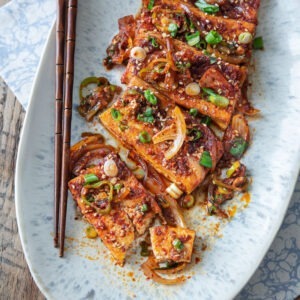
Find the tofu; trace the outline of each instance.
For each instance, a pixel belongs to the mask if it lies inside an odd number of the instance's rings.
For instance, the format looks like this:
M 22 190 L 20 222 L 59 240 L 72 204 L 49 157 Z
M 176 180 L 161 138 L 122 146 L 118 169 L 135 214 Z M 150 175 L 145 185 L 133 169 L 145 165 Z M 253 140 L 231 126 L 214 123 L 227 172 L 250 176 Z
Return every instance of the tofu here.
M 175 105 L 172 100 L 161 94 L 151 86 L 135 76 L 130 82 L 127 91 L 116 101 L 112 107 L 100 115 L 100 119 L 103 125 L 119 140 L 128 148 L 133 150 L 160 173 L 179 187 L 179 188 L 187 193 L 191 193 L 203 180 L 205 176 L 210 170 L 200 165 L 199 160 L 204 149 L 212 154 L 214 167 L 223 151 L 222 144 L 209 128 L 200 124 L 195 124 L 203 134 L 202 139 L 196 143 L 190 142 L 188 136 L 182 146 L 175 156 L 170 159 L 166 159 L 165 154 L 172 145 L 172 142 L 166 141 L 154 144 L 152 140 L 147 143 L 141 142 L 139 138 L 140 133 L 145 131 L 151 138 L 157 133 L 175 124 L 173 113 L 175 109 Z M 138 120 L 138 116 L 143 113 L 144 107 L 151 107 L 143 95 L 147 89 L 157 97 L 157 105 L 152 106 L 154 120 L 152 124 Z M 112 115 L 114 111 L 118 111 L 121 116 L 120 120 L 115 120 Z M 185 113 L 186 122 L 192 123 L 196 120 L 190 120 L 191 116 Z M 126 129 L 119 126 L 126 123 Z
M 149 227 L 157 213 L 160 213 L 160 209 L 154 198 L 135 177 L 127 167 L 115 153 L 111 153 L 100 160 L 98 166 L 82 171 L 80 175 L 69 181 L 69 189 L 72 195 L 85 219 L 96 229 L 99 236 L 107 248 L 108 248 L 118 264 L 123 265 L 125 260 L 126 252 L 130 247 L 136 236 L 143 234 Z M 94 203 L 90 205 L 83 201 L 82 197 L 85 186 L 84 174 L 93 174 L 97 176 L 100 181 L 110 182 L 114 186 L 121 183 L 122 187 L 118 193 L 115 189 L 113 193 L 113 198 L 111 203 L 112 209 L 108 214 L 97 213 Z M 104 164 L 108 161 L 115 161 L 118 171 L 117 175 L 113 177 L 107 176 L 104 171 Z M 104 192 L 103 187 L 98 189 L 91 189 L 92 196 L 98 201 L 98 194 Z M 106 198 L 108 191 L 105 191 Z
M 209 56 L 205 55 L 194 47 L 191 47 L 182 41 L 176 40 L 169 41 L 173 48 L 173 60 L 176 66 L 183 66 L 184 63 L 189 63 L 189 67 L 184 69 L 178 67 L 177 71 L 171 70 L 169 74 L 171 73 L 175 80 L 172 87 L 166 75 L 160 73 L 147 75 L 147 72 L 152 71 L 154 67 L 159 67 L 159 61 L 168 60 L 167 53 L 167 42 L 160 33 L 154 32 L 148 32 L 137 35 L 135 41 L 135 46 L 144 47 L 147 45 L 151 49 L 151 44 L 148 37 L 154 38 L 160 46 L 150 51 L 144 61 L 138 63 L 135 59 L 130 59 L 125 72 L 122 77 L 122 82 L 128 84 L 136 74 L 148 83 L 153 85 L 162 93 L 178 104 L 186 108 L 196 108 L 202 115 L 209 116 L 222 129 L 226 129 L 230 122 L 231 116 L 237 102 L 241 96 L 241 88 L 247 75 L 247 68 L 230 64 L 217 60 L 213 63 L 211 63 Z M 198 81 L 201 87 L 205 87 L 216 88 L 216 94 L 220 92 L 230 100 L 228 107 L 220 107 L 206 100 L 207 95 L 203 92 L 198 95 L 192 96 L 186 94 L 185 88 L 189 83 Z M 158 61 L 154 66 L 154 61 Z
M 150 227 L 150 236 L 152 248 L 155 257 L 158 262 L 166 262 L 170 261 L 178 263 L 184 262 L 189 263 L 191 260 L 192 253 L 195 236 L 195 231 L 186 228 L 165 226 Z

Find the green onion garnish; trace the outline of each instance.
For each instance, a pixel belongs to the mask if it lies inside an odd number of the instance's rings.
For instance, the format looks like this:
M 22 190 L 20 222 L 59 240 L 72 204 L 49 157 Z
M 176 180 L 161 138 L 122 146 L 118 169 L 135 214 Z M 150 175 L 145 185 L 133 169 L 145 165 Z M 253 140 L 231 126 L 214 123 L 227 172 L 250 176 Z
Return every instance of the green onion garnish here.
M 256 37 L 253 42 L 253 49 L 258 50 L 262 50 L 264 49 L 264 45 L 263 38 L 261 37 Z
M 150 41 L 152 46 L 156 48 L 160 45 L 158 44 L 155 38 L 151 37 L 149 37 L 149 41 Z
M 121 183 L 117 183 L 119 184 L 115 184 L 113 188 L 113 189 L 117 191 L 117 193 L 120 191 L 123 186 L 123 184 Z
M 187 34 L 185 35 L 187 42 L 189 46 L 195 46 L 200 43 L 200 35 L 199 31 L 194 32 L 196 33 L 191 34 Z
M 224 108 L 228 106 L 229 104 L 229 100 L 227 98 L 220 95 L 216 93 L 211 89 L 207 88 L 202 88 L 203 91 L 208 95 L 208 99 L 209 101 L 217 106 Z
M 219 11 L 219 7 L 215 5 L 208 4 L 206 1 L 202 0 L 198 0 L 195 4 L 199 9 L 208 14 L 214 14 L 218 12 Z
M 158 102 L 156 97 L 153 93 L 153 92 L 149 90 L 145 90 L 144 92 L 144 96 L 148 102 L 152 104 L 153 105 L 157 105 L 157 101 Z
M 148 9 L 151 10 L 152 10 L 152 9 L 154 5 L 155 0 L 150 0 L 148 5 Z
M 178 28 L 177 24 L 173 23 L 170 23 L 168 27 L 168 31 L 169 31 L 172 37 L 175 37 L 177 33 L 178 29 Z
M 94 183 L 100 180 L 99 179 L 95 174 L 86 174 L 82 177 L 84 177 L 85 183 L 85 184 L 89 184 Z
M 181 241 L 181 240 L 177 238 L 175 239 L 174 239 L 172 243 L 175 248 L 178 252 L 182 251 L 184 247 L 184 245 Z
M 191 135 L 193 139 L 191 140 L 194 141 L 195 141 L 201 138 L 202 134 L 201 131 L 195 128 L 194 128 L 190 130 L 188 134 L 190 137 Z
M 153 111 L 151 107 L 147 107 L 144 113 L 142 114 L 138 114 L 137 119 L 140 121 L 147 123 L 152 123 L 154 122 Z
M 195 108 L 191 108 L 189 111 L 190 115 L 194 116 L 195 118 L 198 114 L 198 110 Z
M 139 138 L 140 142 L 145 143 L 150 143 L 152 139 L 149 133 L 145 131 L 143 131 L 139 134 Z
M 119 121 L 121 120 L 122 116 L 121 112 L 118 110 L 114 108 L 111 109 L 111 114 L 114 120 Z
M 206 126 L 210 125 L 211 121 L 211 118 L 207 116 L 206 116 L 201 119 L 201 123 L 208 125 Z
M 199 164 L 207 168 L 212 168 L 212 159 L 209 151 L 203 151 L 202 155 L 200 159 Z
M 141 207 L 141 212 L 147 212 L 148 210 L 148 206 L 145 202 Z
M 240 158 L 246 150 L 248 146 L 248 142 L 243 139 L 244 138 L 238 137 L 233 140 L 232 148 L 231 146 L 230 153 L 231 155 L 237 158 Z
M 249 32 L 244 32 L 240 34 L 238 38 L 239 39 L 239 43 L 244 44 L 248 44 L 252 42 L 253 38 L 251 33 Z
M 195 199 L 193 195 L 189 194 L 190 195 L 186 195 L 183 199 L 182 202 L 182 206 L 185 208 L 189 208 L 193 207 L 195 203 Z
M 221 42 L 223 38 L 222 37 L 219 33 L 213 30 L 212 30 L 206 35 L 205 39 L 208 44 L 215 45 Z

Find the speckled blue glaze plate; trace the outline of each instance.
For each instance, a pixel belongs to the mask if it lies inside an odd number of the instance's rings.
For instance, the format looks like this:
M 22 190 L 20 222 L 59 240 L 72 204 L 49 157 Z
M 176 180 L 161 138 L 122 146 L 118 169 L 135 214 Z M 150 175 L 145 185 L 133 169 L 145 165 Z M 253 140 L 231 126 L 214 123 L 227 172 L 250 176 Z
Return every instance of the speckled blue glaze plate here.
M 259 33 L 264 37 L 266 50 L 255 54 L 255 70 L 253 70 L 251 95 L 254 105 L 262 111 L 261 117 L 250 123 L 254 134 L 253 142 L 244 160 L 253 178 L 251 190 L 252 200 L 248 208 L 238 212 L 231 222 L 222 225 L 217 233 L 211 229 L 218 221 L 214 219 L 206 218 L 190 223 L 209 246 L 209 250 L 199 254 L 202 261 L 186 271 L 192 276 L 184 285 L 170 287 L 154 284 L 143 276 L 136 261 L 138 256 L 133 250 L 124 268 L 114 266 L 100 240 L 88 240 L 84 234 L 85 222 L 74 220 L 75 210 L 71 198 L 68 208 L 65 257 L 61 259 L 53 245 L 53 153 L 55 48 L 55 32 L 52 30 L 41 62 L 32 93 L 20 144 L 16 176 L 16 199 L 18 223 L 23 247 L 30 270 L 40 289 L 48 299 L 232 299 L 244 285 L 256 269 L 270 245 L 283 219 L 294 185 L 300 165 L 300 61 L 299 23 L 294 12 L 299 11 L 299 0 L 291 0 L 288 5 L 280 0 L 263 0 L 260 13 Z M 88 129 L 76 111 L 77 91 L 81 80 L 89 75 L 105 76 L 117 84 L 122 70 L 106 73 L 101 64 L 102 59 L 105 55 L 105 49 L 114 33 L 117 32 L 117 18 L 137 12 L 139 1 L 92 0 L 80 1 L 77 28 L 78 35 L 76 50 L 73 123 L 72 128 L 72 142 L 79 140 L 81 132 Z M 103 128 L 97 124 L 97 130 L 103 133 Z

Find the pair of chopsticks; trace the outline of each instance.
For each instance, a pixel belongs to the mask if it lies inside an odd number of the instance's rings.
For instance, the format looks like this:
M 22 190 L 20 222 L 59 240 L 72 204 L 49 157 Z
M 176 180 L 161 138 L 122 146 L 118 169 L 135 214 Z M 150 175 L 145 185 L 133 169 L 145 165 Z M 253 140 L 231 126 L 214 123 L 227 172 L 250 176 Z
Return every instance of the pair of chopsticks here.
M 62 257 L 64 253 L 64 245 L 66 221 L 67 203 L 68 189 L 67 185 L 69 178 L 70 145 L 71 129 L 72 107 L 74 68 L 74 60 L 76 32 L 77 0 L 57 0 L 56 40 L 56 68 L 55 107 L 55 157 L 54 171 L 55 175 L 54 190 L 54 214 L 55 224 L 54 243 L 55 247 L 59 247 L 59 256 Z

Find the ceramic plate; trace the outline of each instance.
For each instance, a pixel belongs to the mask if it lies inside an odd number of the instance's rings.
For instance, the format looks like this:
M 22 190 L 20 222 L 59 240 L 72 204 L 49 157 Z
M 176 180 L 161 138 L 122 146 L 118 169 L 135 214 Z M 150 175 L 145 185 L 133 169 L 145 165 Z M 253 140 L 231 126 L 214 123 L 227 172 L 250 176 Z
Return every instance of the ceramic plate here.
M 300 100 L 300 66 L 299 59 L 300 47 L 299 34 L 300 28 L 295 12 L 300 9 L 299 0 L 290 0 L 288 4 L 279 0 L 263 0 L 260 12 L 260 25 L 258 31 L 264 38 L 266 51 L 256 52 L 254 59 L 255 71 L 252 81 L 251 98 L 255 106 L 261 110 L 261 117 L 250 122 L 254 135 L 253 142 L 244 160 L 253 179 L 251 190 L 251 203 L 246 209 L 239 211 L 231 221 L 221 226 L 219 231 L 211 234 L 219 237 L 213 241 L 207 239 L 210 246 L 208 250 L 199 254 L 202 260 L 187 271 L 192 277 L 184 284 L 172 287 L 157 285 L 145 279 L 136 261 L 138 254 L 132 253 L 124 268 L 114 266 L 107 252 L 99 240 L 88 240 L 84 234 L 85 222 L 74 220 L 75 211 L 71 198 L 68 205 L 66 250 L 64 258 L 59 258 L 57 250 L 53 246 L 53 155 L 55 52 L 55 31 L 51 32 L 35 82 L 20 144 L 16 177 L 16 197 L 18 224 L 24 251 L 32 274 L 41 290 L 48 299 L 232 299 L 246 283 L 261 261 L 276 233 L 283 219 L 292 192 L 299 168 L 300 158 Z M 122 70 L 105 73 L 101 63 L 105 55 L 105 49 L 114 33 L 117 33 L 117 21 L 119 17 L 136 12 L 141 1 L 91 0 L 79 2 L 75 72 L 74 101 L 72 132 L 72 142 L 79 140 L 81 132 L 87 129 L 85 124 L 77 114 L 75 107 L 78 102 L 78 87 L 82 79 L 90 75 L 105 76 L 117 84 Z M 205 219 L 198 224 L 199 234 L 206 239 L 211 232 L 208 223 L 213 224 L 214 219 Z M 103 131 L 98 124 L 98 130 Z

